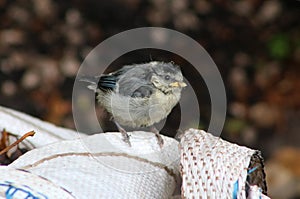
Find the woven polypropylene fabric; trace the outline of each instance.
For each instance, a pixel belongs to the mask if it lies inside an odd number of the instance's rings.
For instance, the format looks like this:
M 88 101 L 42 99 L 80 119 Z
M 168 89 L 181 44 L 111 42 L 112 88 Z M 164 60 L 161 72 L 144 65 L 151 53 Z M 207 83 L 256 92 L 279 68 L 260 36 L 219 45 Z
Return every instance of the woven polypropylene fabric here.
M 79 135 L 83 137 L 84 135 L 78 132 L 68 129 L 56 126 L 52 124 L 33 117 L 24 113 L 0 106 L 0 130 L 5 129 L 10 132 L 20 137 L 26 133 L 30 131 L 34 130 L 36 133 L 34 137 L 30 137 L 25 140 L 25 142 L 30 142 L 33 147 L 40 147 L 48 144 L 67 139 L 73 139 L 78 137 Z
M 34 174 L 25 171 L 14 169 L 4 166 L 0 166 L 0 198 L 13 199 L 36 198 L 34 199 L 41 198 L 41 199 L 48 198 L 55 198 L 74 199 L 75 197 L 70 193 L 66 190 L 49 181 L 46 179 Z
M 57 185 L 64 188 L 73 194 L 77 198 L 131 198 L 129 199 L 152 198 L 167 199 L 171 197 L 175 189 L 177 181 L 175 177 L 179 175 L 178 164 L 179 166 L 179 153 L 178 142 L 174 139 L 163 136 L 164 142 L 163 149 L 158 146 L 156 137 L 153 133 L 143 132 L 130 132 L 132 146 L 130 147 L 123 141 L 120 133 L 111 133 L 101 134 L 85 137 L 81 139 L 58 142 L 50 145 L 29 151 L 13 163 L 8 166 L 12 168 L 24 169 L 36 175 L 42 176 Z
M 229 198 L 246 199 L 245 186 L 247 175 L 247 171 L 251 157 L 256 151 L 245 147 L 230 143 L 201 130 L 190 129 L 186 131 L 181 139 L 181 163 L 182 181 L 182 196 L 185 198 L 200 198 L 204 199 L 209 198 Z

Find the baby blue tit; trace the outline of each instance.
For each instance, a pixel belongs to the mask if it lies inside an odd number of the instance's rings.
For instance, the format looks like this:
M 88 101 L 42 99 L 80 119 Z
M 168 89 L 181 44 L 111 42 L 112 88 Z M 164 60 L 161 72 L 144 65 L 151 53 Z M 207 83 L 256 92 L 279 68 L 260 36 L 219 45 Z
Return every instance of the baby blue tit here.
M 166 118 L 173 108 L 180 100 L 182 88 L 187 85 L 183 81 L 183 76 L 179 66 L 176 65 L 172 62 L 168 63 L 153 61 L 148 63 L 142 64 L 126 65 L 114 72 L 108 74 L 104 74 L 97 78 L 98 81 L 82 80 L 92 83 L 88 87 L 96 92 L 97 96 L 96 98 L 100 105 L 104 107 L 112 116 L 112 118 L 121 133 L 122 133 L 124 141 L 130 145 L 129 137 L 125 130 L 120 126 L 137 127 L 150 127 L 151 131 L 156 135 L 159 144 L 162 148 L 163 144 L 163 140 L 160 135 L 158 130 L 152 125 Z

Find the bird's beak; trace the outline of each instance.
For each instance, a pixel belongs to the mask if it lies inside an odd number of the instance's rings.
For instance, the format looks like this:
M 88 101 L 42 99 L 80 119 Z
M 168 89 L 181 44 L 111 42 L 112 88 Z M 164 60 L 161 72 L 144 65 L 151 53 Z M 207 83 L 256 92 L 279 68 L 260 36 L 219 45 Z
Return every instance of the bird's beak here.
M 187 86 L 187 84 L 183 82 L 173 82 L 168 85 L 171 87 L 177 87 L 182 88 Z

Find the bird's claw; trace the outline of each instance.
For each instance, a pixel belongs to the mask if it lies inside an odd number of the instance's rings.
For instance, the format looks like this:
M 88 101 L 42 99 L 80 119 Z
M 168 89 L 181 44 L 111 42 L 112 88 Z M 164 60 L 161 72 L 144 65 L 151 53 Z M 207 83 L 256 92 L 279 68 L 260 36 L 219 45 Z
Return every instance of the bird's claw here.
M 123 141 L 129 145 L 129 147 L 131 147 L 130 138 L 130 137 L 127 133 L 125 129 L 123 129 L 119 123 L 115 121 L 114 122 L 116 125 L 119 131 L 120 132 L 121 132 L 123 139 Z
M 159 135 L 159 131 L 153 126 L 151 126 L 150 129 L 155 135 L 157 139 L 157 142 L 161 149 L 163 147 L 164 141 L 160 134 Z
M 131 146 L 130 137 L 125 130 L 124 132 L 120 132 L 122 133 L 123 141 L 129 145 L 130 148 Z
M 161 136 L 160 134 L 155 134 L 156 138 L 157 138 L 157 142 L 161 149 L 163 147 L 164 141 Z

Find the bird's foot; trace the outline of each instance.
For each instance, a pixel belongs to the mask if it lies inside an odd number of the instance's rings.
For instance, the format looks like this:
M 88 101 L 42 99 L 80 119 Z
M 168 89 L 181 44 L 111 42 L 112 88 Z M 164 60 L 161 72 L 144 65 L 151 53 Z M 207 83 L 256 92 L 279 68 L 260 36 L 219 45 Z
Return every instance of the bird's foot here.
M 120 133 L 121 132 L 123 139 L 123 141 L 129 145 L 130 148 L 131 146 L 130 137 L 124 129 L 120 130 L 119 128 Z
M 174 138 L 178 141 L 180 142 L 181 139 L 184 135 L 184 131 L 183 131 L 180 129 L 178 129 L 176 134 Z
M 158 144 L 160 147 L 161 149 L 163 147 L 164 141 L 161 136 L 160 134 L 155 134 L 157 139 Z
M 129 145 L 129 147 L 131 147 L 130 138 L 130 137 L 126 131 L 126 130 L 121 127 L 120 124 L 118 124 L 115 120 L 114 122 L 116 125 L 119 131 L 122 135 L 123 139 L 123 141 Z
M 150 131 L 154 133 L 157 139 L 158 144 L 160 147 L 161 149 L 163 147 L 164 141 L 160 134 L 159 135 L 159 131 L 153 126 L 149 129 L 152 130 Z

